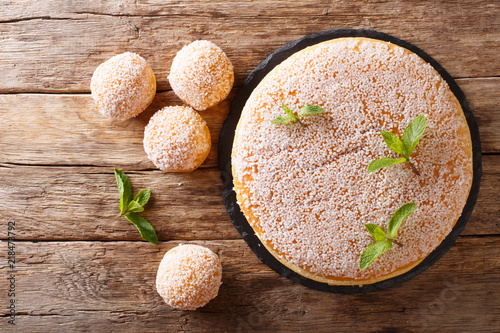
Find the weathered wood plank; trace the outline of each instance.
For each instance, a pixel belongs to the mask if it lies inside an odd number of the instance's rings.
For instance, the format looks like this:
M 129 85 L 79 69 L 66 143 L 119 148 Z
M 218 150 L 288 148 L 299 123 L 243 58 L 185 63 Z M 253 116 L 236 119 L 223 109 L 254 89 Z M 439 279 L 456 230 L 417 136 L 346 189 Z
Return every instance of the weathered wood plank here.
M 500 123 L 500 78 L 486 78 L 479 81 L 472 79 L 466 79 L 456 80 L 463 91 L 472 110 L 479 128 L 480 135 L 483 153 L 496 153 L 500 152 L 500 134 L 498 130 Z
M 464 331 L 498 332 L 500 325 L 500 197 L 500 155 L 484 156 L 483 183 L 476 208 L 459 242 L 433 267 L 411 281 L 390 290 L 360 295 L 333 295 L 311 290 L 287 280 L 263 265 L 243 242 L 227 216 L 221 198 L 222 184 L 215 166 L 220 127 L 229 110 L 230 100 L 200 114 L 209 122 L 214 146 L 202 169 L 186 174 L 164 174 L 154 169 L 142 149 L 143 128 L 152 114 L 163 106 L 180 103 L 171 91 L 159 93 L 152 106 L 135 120 L 112 123 L 98 114 L 89 94 L 58 95 L 38 94 L 16 94 L 21 92 L 88 93 L 90 78 L 97 65 L 111 56 L 124 51 L 137 51 L 149 61 L 156 73 L 159 90 L 169 90 L 167 77 L 173 56 L 181 46 L 195 39 L 210 39 L 223 48 L 235 65 L 237 87 L 251 70 L 276 49 L 304 35 L 333 28 L 363 28 L 380 30 L 414 43 L 439 61 L 458 81 L 475 112 L 485 153 L 500 153 L 498 129 L 500 122 L 500 3 L 494 0 L 418 1 L 405 2 L 396 0 L 310 1 L 269 0 L 257 1 L 166 0 L 162 1 L 0 0 L 0 93 L 14 93 L 0 96 L 0 219 L 17 222 L 16 328 L 7 325 L 7 261 L 0 261 L 0 290 L 2 303 L 0 332 L 139 332 L 177 331 L 250 332 L 306 331 L 319 332 L 389 331 L 393 332 Z M 220 255 L 225 270 L 220 295 L 206 307 L 194 312 L 172 311 L 154 291 L 155 272 L 163 254 L 181 241 L 207 245 Z M 141 241 L 136 229 L 124 219 L 117 219 L 117 195 L 111 167 L 119 167 L 127 172 L 135 190 L 150 188 L 154 195 L 144 216 L 154 224 L 162 241 L 158 247 Z
M 85 168 L 15 167 L 13 168 L 0 168 L 2 183 L 0 187 L 0 201 L 5 203 L 0 210 L 0 217 L 5 220 L 16 221 L 18 228 L 18 238 L 33 240 L 141 240 L 140 236 L 135 227 L 124 218 L 115 218 L 119 212 L 119 199 L 112 168 Z M 149 188 L 152 192 L 152 196 L 142 215 L 153 224 L 161 240 L 180 239 L 234 239 L 239 237 L 226 212 L 222 198 L 222 182 L 218 170 L 213 168 L 187 173 L 164 173 L 156 171 L 127 172 L 135 194 L 142 188 Z M 0 238 L 6 238 L 6 234 L 0 234 Z
M 0 92 L 88 92 L 90 76 L 98 64 L 115 54 L 129 50 L 140 53 L 149 61 L 157 77 L 159 90 L 169 90 L 167 78 L 172 58 L 182 45 L 196 39 L 210 39 L 223 48 L 236 66 L 236 84 L 241 83 L 244 77 L 273 51 L 290 42 L 305 35 L 333 28 L 354 28 L 379 30 L 414 43 L 435 58 L 455 77 L 475 77 L 500 76 L 500 64 L 497 60 L 500 47 L 500 5 L 494 0 L 428 2 L 422 1 L 403 2 L 395 0 L 362 1 L 295 1 L 292 7 L 288 1 L 268 1 L 250 2 L 246 1 L 216 2 L 207 1 L 181 2 L 177 1 L 147 2 L 128 1 L 120 2 L 91 2 L 80 0 L 48 1 L 2 1 L 0 8 L 0 65 L 2 76 Z
M 0 95 L 0 145 L 2 149 L 0 163 L 42 164 L 59 165 L 79 165 L 112 166 L 137 170 L 155 168 L 144 152 L 142 144 L 144 127 L 153 113 L 162 107 L 181 103 L 174 93 L 170 91 L 158 94 L 150 107 L 136 118 L 126 121 L 110 121 L 99 114 L 90 95 L 15 94 L 11 95 Z M 500 152 L 500 139 L 497 129 L 500 125 L 500 78 L 466 79 L 457 81 L 464 90 L 477 118 L 480 129 L 483 152 L 492 153 Z M 207 159 L 202 166 L 215 166 L 217 162 L 217 145 L 220 129 L 229 111 L 230 99 L 213 108 L 200 113 L 208 123 L 212 137 L 212 149 Z
M 461 331 L 492 332 L 497 331 L 500 318 L 500 239 L 496 237 L 469 237 L 461 239 L 442 259 L 426 272 L 407 282 L 392 289 L 375 293 L 351 295 L 335 295 L 309 289 L 280 276 L 259 261 L 242 240 L 206 242 L 197 243 L 209 247 L 220 256 L 223 267 L 223 283 L 218 296 L 205 307 L 194 312 L 176 311 L 165 304 L 155 291 L 156 269 L 164 253 L 178 243 L 170 242 L 154 246 L 150 244 L 131 242 L 43 242 L 39 243 L 17 242 L 16 306 L 18 327 L 27 332 L 67 332 L 72 330 L 97 332 L 110 331 L 130 332 L 135 331 L 178 331 L 201 332 L 209 327 L 212 332 L 297 331 L 331 332 L 333 327 L 335 331 L 350 332 L 357 331 L 362 327 L 369 327 L 371 331 L 455 331 L 458 326 Z M 2 277 L 6 275 L 7 266 L 1 266 Z M 2 331 L 9 332 L 9 326 L 3 325 Z M 0 313 L 8 314 L 4 306 Z M 1 279 L 4 287 L 7 279 Z
M 157 94 L 151 106 L 136 118 L 124 121 L 113 121 L 106 118 L 98 112 L 90 94 L 74 95 L 26 94 L 0 95 L 0 146 L 2 150 L 0 162 L 7 163 L 65 165 L 101 165 L 140 169 L 156 168 L 148 159 L 143 147 L 144 128 L 153 114 L 163 107 L 171 105 L 183 105 L 173 91 Z M 212 137 L 212 149 L 202 166 L 217 166 L 217 145 L 222 124 L 229 112 L 230 99 L 200 113 L 207 122 Z
M 133 225 L 129 223 L 123 218 L 116 219 L 119 201 L 112 168 L 74 167 L 36 167 L 14 166 L 0 168 L 0 178 L 2 182 L 0 189 L 0 202 L 4 203 L 0 209 L 0 219 L 5 221 L 12 220 L 18 224 L 18 238 L 30 240 L 140 240 L 140 236 Z M 127 171 L 135 192 L 145 187 L 152 190 L 152 199 L 143 215 L 155 226 L 161 240 L 188 240 L 235 239 L 240 237 L 227 215 L 221 196 L 223 187 L 219 172 L 216 168 L 206 168 L 190 173 L 169 174 L 158 171 Z M 463 235 L 498 235 L 500 228 L 500 198 L 497 193 L 500 186 L 500 156 L 494 155 L 484 157 L 484 171 L 481 190 L 477 204 Z M 0 239 L 6 239 L 6 234 L 0 234 Z

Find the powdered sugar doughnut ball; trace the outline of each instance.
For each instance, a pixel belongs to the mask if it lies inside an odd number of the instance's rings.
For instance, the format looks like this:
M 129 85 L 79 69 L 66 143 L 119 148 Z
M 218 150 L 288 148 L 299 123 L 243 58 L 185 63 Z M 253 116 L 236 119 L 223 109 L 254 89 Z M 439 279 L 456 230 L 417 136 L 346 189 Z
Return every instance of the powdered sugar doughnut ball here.
M 197 110 L 202 111 L 219 103 L 227 97 L 232 88 L 234 80 L 234 72 L 232 64 L 224 52 L 212 42 L 200 40 L 183 47 L 174 58 L 168 78 L 173 90 L 183 102 Z
M 158 292 L 165 302 L 176 309 L 187 310 L 194 310 L 205 305 L 211 300 L 217 296 L 219 288 L 221 284 L 222 268 L 219 257 L 209 249 L 205 247 L 196 245 L 179 245 L 166 253 L 159 266 L 156 279 L 156 287 Z
M 153 115 L 145 129 L 144 140 L 143 142 L 145 151 L 149 159 L 160 169 L 164 171 L 175 172 L 187 172 L 192 171 L 199 167 L 208 155 L 211 147 L 211 140 L 210 133 L 205 121 L 196 111 L 189 107 L 179 106 L 171 106 L 164 108 Z
M 111 119 L 122 120 L 128 119 L 136 116 L 147 108 L 151 103 L 155 95 L 156 89 L 156 82 L 154 74 L 151 68 L 144 58 L 134 53 L 127 52 L 113 57 L 98 66 L 93 75 L 91 81 L 91 88 L 92 96 L 100 112 L 106 117 Z

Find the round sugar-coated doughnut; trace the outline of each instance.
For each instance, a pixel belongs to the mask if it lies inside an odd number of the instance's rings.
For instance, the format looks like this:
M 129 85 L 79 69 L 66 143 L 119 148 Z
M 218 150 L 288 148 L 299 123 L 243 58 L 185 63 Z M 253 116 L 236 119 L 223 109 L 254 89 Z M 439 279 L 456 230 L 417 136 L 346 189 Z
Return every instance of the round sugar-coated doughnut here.
M 156 89 L 156 82 L 154 74 L 151 68 L 144 58 L 135 53 L 127 52 L 113 57 L 98 66 L 93 75 L 91 81 L 91 88 L 92 96 L 100 112 L 107 118 L 118 120 L 125 120 L 136 116 L 147 108 L 151 103 L 155 95 Z
M 156 279 L 156 287 L 158 292 L 165 302 L 176 309 L 187 310 L 194 310 L 205 305 L 211 300 L 217 296 L 221 284 L 222 268 L 219 257 L 209 249 L 205 247 L 196 245 L 179 245 L 166 253 L 159 266 Z
M 153 115 L 145 129 L 144 140 L 143 142 L 145 151 L 149 159 L 161 170 L 171 172 L 186 172 L 193 171 L 201 165 L 209 153 L 211 146 L 211 140 L 210 133 L 205 121 L 196 111 L 189 107 L 181 106 L 172 106 L 164 108 Z
M 198 40 L 182 48 L 177 54 L 173 60 L 170 72 L 168 78 L 173 90 L 182 101 L 188 105 L 200 111 L 204 110 L 217 104 L 227 97 L 232 88 L 234 80 L 234 72 L 232 63 L 221 49 L 213 43 L 205 40 Z

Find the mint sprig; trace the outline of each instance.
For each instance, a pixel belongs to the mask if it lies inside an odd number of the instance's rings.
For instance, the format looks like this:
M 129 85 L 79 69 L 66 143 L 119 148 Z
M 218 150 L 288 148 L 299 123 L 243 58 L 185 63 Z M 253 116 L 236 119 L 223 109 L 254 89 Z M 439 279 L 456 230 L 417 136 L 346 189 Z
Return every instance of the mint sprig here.
M 394 239 L 401 224 L 416 208 L 416 204 L 414 202 L 410 202 L 403 205 L 395 212 L 388 223 L 387 234 L 377 225 L 369 223 L 365 225 L 369 233 L 375 238 L 376 242 L 368 246 L 363 252 L 360 258 L 360 262 L 359 263 L 361 271 L 365 270 L 369 265 L 383 253 L 391 248 L 393 243 L 402 246 L 401 244 L 394 240 Z
M 317 105 L 307 104 L 304 106 L 303 106 L 299 112 L 299 116 L 304 115 L 310 115 L 321 114 L 325 112 L 321 107 Z
M 158 243 L 158 239 L 155 231 L 153 226 L 144 218 L 138 214 L 133 212 L 128 212 L 130 213 L 125 214 L 125 218 L 129 221 L 134 224 L 140 233 L 143 240 L 148 241 L 156 245 Z
M 425 115 L 421 115 L 413 119 L 405 129 L 401 140 L 393 133 L 385 131 L 379 131 L 388 147 L 398 154 L 402 156 L 401 158 L 397 159 L 385 157 L 372 161 L 367 168 L 368 173 L 374 172 L 382 168 L 404 162 L 408 163 L 411 168 L 416 175 L 420 175 L 415 167 L 410 160 L 410 156 L 420 140 L 427 126 L 427 121 Z
M 132 196 L 131 186 L 129 181 L 125 174 L 119 170 L 115 169 L 114 168 L 115 175 L 120 197 L 120 203 L 119 207 L 122 216 L 127 210 L 127 208 Z
M 298 122 L 301 126 L 306 127 L 300 120 L 299 116 L 320 114 L 325 112 L 320 106 L 316 105 L 307 104 L 300 109 L 298 115 L 296 115 L 291 111 L 289 107 L 284 104 L 281 105 L 287 116 L 283 117 L 282 116 L 278 117 L 271 121 L 271 123 L 276 124 L 281 124 L 291 122 Z
M 141 190 L 132 200 L 132 189 L 129 181 L 126 175 L 121 171 L 115 168 L 114 172 L 120 197 L 120 213 L 118 216 L 124 216 L 129 221 L 135 225 L 141 235 L 142 239 L 150 242 L 156 245 L 158 242 L 158 238 L 153 226 L 144 218 L 136 213 L 144 211 L 144 207 L 150 199 L 151 191 L 148 189 Z

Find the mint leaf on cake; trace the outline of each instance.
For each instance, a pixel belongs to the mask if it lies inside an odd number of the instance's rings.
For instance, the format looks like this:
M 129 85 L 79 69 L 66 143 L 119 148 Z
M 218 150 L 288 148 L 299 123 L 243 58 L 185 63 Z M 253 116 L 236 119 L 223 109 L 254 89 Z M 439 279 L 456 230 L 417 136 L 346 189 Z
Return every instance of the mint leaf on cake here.
M 377 225 L 369 223 L 365 225 L 369 233 L 375 238 L 376 242 L 368 246 L 363 252 L 360 258 L 359 266 L 361 271 L 365 270 L 368 266 L 382 254 L 392 247 L 393 243 L 402 246 L 402 245 L 394 240 L 394 239 L 401 224 L 409 215 L 415 211 L 417 205 L 413 202 L 405 204 L 398 208 L 389 221 L 387 229 L 387 234 Z
M 394 214 L 389 222 L 388 227 L 388 238 L 392 240 L 394 239 L 400 226 L 404 219 L 406 219 L 410 214 L 414 212 L 416 208 L 416 204 L 414 202 L 410 202 L 405 204 L 398 209 Z
M 415 167 L 410 160 L 410 156 L 419 142 L 427 126 L 427 121 L 425 115 L 420 115 L 413 120 L 405 129 L 401 140 L 393 133 L 385 131 L 380 131 L 384 141 L 391 150 L 392 150 L 403 157 L 396 159 L 385 157 L 372 161 L 367 168 L 368 173 L 374 172 L 382 168 L 401 163 L 408 163 L 411 168 L 416 175 L 420 175 Z
M 365 269 L 377 258 L 386 251 L 392 247 L 392 242 L 388 240 L 379 241 L 368 246 L 363 252 L 360 259 L 360 269 L 361 271 Z
M 303 115 L 307 115 L 320 114 L 325 112 L 320 106 L 316 105 L 306 104 L 304 107 L 303 106 L 299 112 L 299 116 Z
M 387 237 L 386 233 L 377 225 L 369 223 L 367 224 L 365 224 L 365 226 L 369 232 L 376 240 L 377 241 L 382 241 L 386 239 Z
M 408 125 L 404 131 L 402 138 L 403 147 L 403 151 L 402 155 L 408 159 L 409 157 L 420 140 L 425 130 L 427 123 L 426 117 L 423 115 L 417 117 Z
M 307 104 L 299 110 L 298 116 L 293 113 L 287 105 L 281 104 L 283 109 L 287 115 L 286 117 L 281 117 L 283 116 L 278 117 L 271 121 L 271 123 L 276 124 L 281 124 L 291 122 L 298 122 L 301 126 L 306 127 L 300 120 L 299 116 L 303 116 L 320 114 L 325 112 L 321 107 L 317 105 Z
M 274 124 L 279 124 L 291 122 L 295 121 L 295 118 L 287 117 L 281 117 L 281 116 L 271 121 Z
M 385 167 L 394 165 L 399 163 L 406 162 L 406 158 L 401 158 L 397 159 L 385 157 L 380 159 L 372 161 L 369 166 L 367 170 L 368 173 L 370 173 L 378 170 Z

